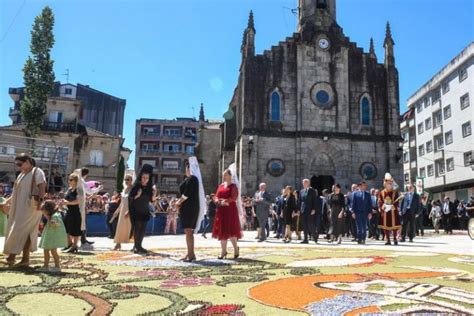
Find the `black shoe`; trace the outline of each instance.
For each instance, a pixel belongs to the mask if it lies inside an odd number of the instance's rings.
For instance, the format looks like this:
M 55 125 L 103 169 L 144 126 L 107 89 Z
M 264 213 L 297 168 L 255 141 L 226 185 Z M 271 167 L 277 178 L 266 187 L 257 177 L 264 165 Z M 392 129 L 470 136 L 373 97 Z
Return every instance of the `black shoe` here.
M 318 239 L 315 239 L 314 241 L 317 245 L 318 243 Z
M 303 240 L 303 241 L 299 243 L 301 244 L 308 244 L 309 243 L 308 240 Z
M 365 242 L 367 241 L 363 240 L 360 242 L 365 245 L 367 243 Z
M 358 240 L 354 238 L 355 239 L 350 240 L 353 242 L 357 242 Z
M 357 243 L 358 244 L 362 244 L 362 241 L 358 240 Z
M 395 247 L 397 244 L 398 246 L 398 241 L 396 239 L 394 242 Z
M 141 254 L 148 254 L 148 250 L 144 249 L 145 248 L 142 248 L 138 249 L 136 253 Z
M 227 252 L 226 252 L 222 255 L 217 257 L 217 259 L 222 260 L 226 258 L 227 256 Z
M 73 246 L 73 244 L 69 244 L 68 246 L 62 249 L 62 251 L 66 251 L 67 250 Z
M 73 246 L 68 250 L 67 249 L 66 253 L 76 253 L 78 252 L 78 248 L 77 246 Z
M 392 242 L 388 241 L 384 244 L 387 245 L 391 245 L 391 243 Z
M 82 243 L 80 244 L 87 244 L 91 245 L 95 243 L 96 242 L 85 240 L 80 242 Z
M 413 243 L 413 239 L 410 239 L 409 242 L 412 243 Z
M 406 242 L 405 238 L 403 238 L 399 241 L 402 242 Z

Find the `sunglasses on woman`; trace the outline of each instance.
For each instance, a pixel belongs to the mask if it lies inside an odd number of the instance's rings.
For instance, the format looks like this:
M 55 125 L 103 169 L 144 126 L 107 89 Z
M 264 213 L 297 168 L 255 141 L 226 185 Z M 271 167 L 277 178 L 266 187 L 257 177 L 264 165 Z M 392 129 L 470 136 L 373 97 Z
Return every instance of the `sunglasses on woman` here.
M 25 162 L 17 161 L 19 162 L 15 162 L 15 164 L 17 167 L 21 167 L 24 163 Z

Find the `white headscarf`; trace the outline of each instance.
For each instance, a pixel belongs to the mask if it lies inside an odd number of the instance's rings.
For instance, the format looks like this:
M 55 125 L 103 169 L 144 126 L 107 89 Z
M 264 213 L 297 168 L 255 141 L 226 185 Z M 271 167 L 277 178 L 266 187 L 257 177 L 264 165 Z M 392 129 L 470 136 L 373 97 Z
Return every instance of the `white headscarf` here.
M 193 156 L 189 157 L 189 161 L 190 171 L 191 175 L 195 176 L 198 180 L 199 186 L 199 213 L 198 218 L 194 232 L 198 233 L 201 223 L 207 210 L 207 206 L 205 194 L 200 170 L 197 158 Z
M 124 196 L 124 192 L 126 188 L 126 184 L 125 179 L 127 176 L 131 176 L 132 178 L 132 183 L 134 183 L 136 179 L 136 175 L 134 170 L 132 169 L 127 169 L 124 173 L 123 187 L 124 187 L 122 194 L 122 198 Z M 129 193 L 128 191 L 127 195 Z
M 86 230 L 86 195 L 85 182 L 82 177 L 82 170 L 80 169 L 75 169 L 73 173 L 73 174 L 77 175 L 78 179 L 77 186 L 77 193 L 79 202 L 79 206 L 81 217 L 81 230 L 84 231 Z
M 234 163 L 228 167 L 232 175 L 232 181 L 236 186 L 238 190 L 238 196 L 236 202 L 239 216 L 239 220 L 241 225 L 241 229 L 243 226 L 243 207 L 242 205 L 240 183 L 237 175 L 236 168 L 236 164 Z

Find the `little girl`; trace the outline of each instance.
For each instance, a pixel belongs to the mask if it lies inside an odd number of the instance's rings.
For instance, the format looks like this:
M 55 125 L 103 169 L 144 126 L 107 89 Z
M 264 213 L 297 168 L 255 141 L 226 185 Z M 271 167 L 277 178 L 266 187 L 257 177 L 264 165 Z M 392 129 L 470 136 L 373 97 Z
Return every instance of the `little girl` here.
M 67 236 L 65 227 L 60 214 L 57 209 L 56 204 L 52 201 L 46 201 L 42 206 L 41 210 L 43 214 L 48 220 L 44 228 L 39 246 L 44 250 L 44 266 L 38 271 L 45 272 L 60 272 L 60 261 L 57 248 L 63 248 L 67 246 Z M 55 268 L 49 268 L 50 254 L 54 257 Z
M 0 237 L 4 237 L 6 235 L 7 231 L 7 224 L 8 218 L 7 220 L 8 211 L 7 207 L 4 207 L 4 203 L 7 201 L 1 196 L 0 197 Z

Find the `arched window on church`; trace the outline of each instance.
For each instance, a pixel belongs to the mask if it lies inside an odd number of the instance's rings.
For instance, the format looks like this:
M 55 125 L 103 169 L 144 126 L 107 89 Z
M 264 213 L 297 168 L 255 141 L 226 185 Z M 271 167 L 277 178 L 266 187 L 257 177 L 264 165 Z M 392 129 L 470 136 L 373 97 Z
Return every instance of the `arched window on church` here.
M 270 106 L 270 117 L 271 121 L 280 121 L 281 103 L 281 97 L 278 91 L 273 91 L 271 95 Z
M 360 117 L 361 125 L 366 126 L 370 126 L 371 124 L 371 108 L 372 108 L 370 99 L 366 96 L 365 95 L 361 98 L 360 103 L 360 113 L 361 113 Z

